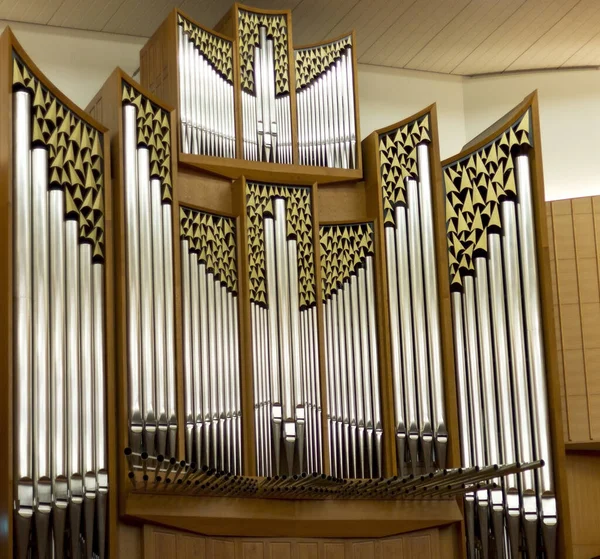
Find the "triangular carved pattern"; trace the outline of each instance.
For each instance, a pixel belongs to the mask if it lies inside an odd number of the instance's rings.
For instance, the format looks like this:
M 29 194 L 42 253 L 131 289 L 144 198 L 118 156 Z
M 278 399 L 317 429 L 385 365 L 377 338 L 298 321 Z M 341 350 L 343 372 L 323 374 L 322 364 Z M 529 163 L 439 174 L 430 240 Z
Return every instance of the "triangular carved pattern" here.
M 421 117 L 400 127 L 379 136 L 379 151 L 383 201 L 384 226 L 395 226 L 394 208 L 399 205 L 406 205 L 406 190 L 405 179 L 418 179 L 417 156 L 417 146 L 421 143 L 430 141 L 430 116 L 429 112 Z
M 79 224 L 79 234 L 80 242 L 90 243 L 92 247 L 92 257 L 94 262 L 104 262 L 104 181 L 103 134 L 88 124 L 63 104 L 49 91 L 16 54 L 13 55 L 13 90 L 28 90 L 32 96 L 32 145 L 41 145 L 48 149 L 49 188 L 59 188 L 65 192 L 65 215 L 67 219 L 76 219 Z
M 369 223 L 357 224 L 320 226 L 320 239 L 321 251 L 320 256 L 322 271 L 322 281 L 323 297 L 328 300 L 352 275 L 357 273 L 358 269 L 365 266 L 366 257 L 374 255 L 373 226 Z
M 136 107 L 137 145 L 147 147 L 150 151 L 150 177 L 160 180 L 163 203 L 172 203 L 171 156 L 171 135 L 169 113 L 153 103 L 146 97 L 126 82 L 122 83 L 122 104 L 131 104 Z
M 519 120 L 485 146 L 444 168 L 443 172 L 446 198 L 446 224 L 451 286 L 452 290 L 462 290 L 463 276 L 474 274 L 473 258 L 487 255 L 487 232 L 501 232 L 502 228 L 499 204 L 505 199 L 518 197 L 515 175 L 514 151 L 521 146 L 533 146 L 531 126 L 530 109 Z
M 179 13 L 178 18 L 178 24 L 182 26 L 184 32 L 203 56 L 224 79 L 231 84 L 233 84 L 233 43 L 209 32 L 195 25 L 183 17 Z
M 204 263 L 208 271 L 214 273 L 215 279 L 221 282 L 230 293 L 237 294 L 238 289 L 237 278 L 237 264 L 236 253 L 237 249 L 235 220 L 231 218 L 181 207 L 180 212 L 180 235 L 182 240 L 187 240 L 189 244 L 189 251 L 198 254 L 198 263 Z
M 340 58 L 347 48 L 352 47 L 352 36 L 350 35 L 337 41 L 328 44 L 306 49 L 294 50 L 295 66 L 296 88 L 298 90 L 308 85 L 325 72 Z
M 298 187 L 247 183 L 246 192 L 248 223 L 249 260 L 250 274 L 250 298 L 252 302 L 265 306 L 268 305 L 266 279 L 264 233 L 264 215 L 273 216 L 273 197 L 280 197 L 286 200 L 287 237 L 297 239 L 299 302 L 300 310 L 316 304 L 313 235 L 313 225 L 310 187 Z
M 275 93 L 280 96 L 289 92 L 289 63 L 287 19 L 285 15 L 269 14 L 259 14 L 239 9 L 239 29 L 238 46 L 240 53 L 241 86 L 244 91 L 254 94 L 255 90 L 254 77 L 254 61 L 255 47 L 259 47 L 259 27 L 264 25 L 267 29 L 267 37 L 273 39 L 274 47 Z

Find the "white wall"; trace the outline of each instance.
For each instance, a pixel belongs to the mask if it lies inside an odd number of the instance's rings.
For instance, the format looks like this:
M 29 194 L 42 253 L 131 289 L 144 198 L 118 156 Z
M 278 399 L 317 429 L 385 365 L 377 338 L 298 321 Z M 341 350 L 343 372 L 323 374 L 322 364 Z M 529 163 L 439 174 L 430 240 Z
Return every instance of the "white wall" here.
M 80 107 L 85 107 L 117 66 L 131 74 L 139 65 L 139 51 L 147 39 L 120 35 L 67 29 L 20 23 L 0 21 L 0 33 L 8 24 L 24 49 L 34 62 L 58 88 Z
M 517 73 L 519 74 L 466 78 L 464 84 L 465 131 L 468 139 L 474 137 L 506 113 L 534 90 L 538 89 L 540 112 L 540 121 L 545 182 L 546 199 L 551 200 L 600 194 L 600 70 L 589 69 Z
M 437 103 L 441 155 L 442 159 L 450 156 L 459 151 L 465 143 L 463 95 L 463 78 L 454 76 L 365 65 L 358 65 L 361 134 L 364 138 L 373 131 L 404 119 L 433 103 Z

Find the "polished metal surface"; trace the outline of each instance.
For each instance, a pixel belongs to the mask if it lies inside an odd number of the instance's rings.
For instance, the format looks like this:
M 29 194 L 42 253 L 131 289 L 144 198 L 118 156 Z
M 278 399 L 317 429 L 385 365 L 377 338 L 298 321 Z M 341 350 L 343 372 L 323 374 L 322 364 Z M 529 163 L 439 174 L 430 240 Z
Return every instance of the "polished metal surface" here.
M 541 509 L 542 533 L 547 556 L 551 558 L 556 557 L 556 541 L 557 507 L 554 492 L 552 454 L 547 391 L 546 384 L 545 358 L 536 247 L 535 221 L 528 154 L 521 154 L 515 157 L 517 185 L 519 200 L 517 207 L 519 228 L 518 227 L 525 316 L 525 325 L 529 362 L 529 382 L 535 458 L 544 461 L 544 466 L 536 472 L 539 493 L 541 497 Z
M 446 455 L 448 440 L 445 412 L 445 401 L 442 358 L 441 354 L 442 344 L 440 330 L 435 244 L 434 223 L 432 203 L 432 189 L 430 171 L 429 144 L 423 142 L 417 146 L 417 162 L 419 182 L 418 190 L 421 228 L 425 303 L 427 320 L 427 345 L 429 361 L 429 375 L 431 387 L 432 413 L 432 425 L 434 432 L 435 457 L 438 468 L 442 469 L 446 467 Z
M 163 248 L 163 238 L 165 234 L 163 227 L 163 216 L 161 196 L 161 185 L 159 179 L 151 178 L 150 183 L 151 236 L 152 242 L 152 254 L 154 306 L 154 350 L 156 397 L 156 411 L 158 427 L 156 452 L 161 455 L 166 455 L 169 424 L 169 418 L 167 414 L 167 390 L 166 357 L 167 352 L 165 322 L 166 309 L 165 304 L 165 262 Z
M 192 316 L 193 312 L 191 286 L 191 267 L 197 264 L 197 258 L 193 253 L 189 253 L 189 240 L 181 240 L 181 286 L 182 308 L 182 330 L 184 401 L 185 443 L 185 456 L 189 462 L 193 461 L 193 439 L 195 423 L 194 410 L 194 404 L 192 359 L 193 349 Z
M 32 393 L 33 384 L 32 373 L 32 302 L 33 296 L 32 277 L 32 202 L 30 156 L 31 130 L 31 95 L 25 91 L 18 91 L 13 94 L 13 201 L 14 207 L 13 218 L 14 226 L 13 249 L 14 253 L 13 274 L 13 307 L 14 339 L 13 351 L 14 373 L 14 449 L 15 511 L 16 551 L 20 559 L 26 559 L 28 553 L 29 541 L 34 502 L 33 486 Z
M 203 426 L 204 417 L 202 395 L 202 380 L 204 371 L 202 369 L 200 313 L 201 305 L 199 291 L 200 286 L 198 256 L 197 252 L 192 252 L 183 256 L 189 259 L 190 305 L 190 331 L 191 365 L 190 374 L 185 376 L 185 384 L 186 400 L 191 397 L 191 401 L 187 405 L 191 404 L 190 412 L 186 412 L 186 416 L 190 418 L 193 423 L 193 443 L 187 451 L 185 456 L 191 456 L 190 460 L 198 464 L 202 463 L 201 457 Z
M 126 250 L 127 320 L 127 348 L 129 415 L 129 436 L 131 449 L 140 450 L 142 446 L 142 434 L 144 426 L 144 419 L 142 415 L 142 385 L 140 335 L 140 275 L 139 252 L 138 202 L 137 193 L 138 186 L 137 171 L 137 141 L 136 108 L 132 105 L 125 105 L 123 109 L 124 179 L 124 197 L 126 230 L 125 234 Z
M 48 239 L 50 250 L 50 326 L 49 331 L 50 341 L 51 407 L 52 480 L 53 508 L 54 555 L 61 558 L 64 554 L 64 537 L 66 518 L 66 511 L 69 500 L 68 490 L 67 417 L 66 341 L 67 337 L 65 307 L 66 290 L 65 255 L 64 191 L 51 189 L 48 193 Z M 104 372 L 100 370 L 99 358 L 103 356 L 99 346 L 103 345 L 103 329 L 99 333 L 96 326 L 99 320 L 96 314 L 96 307 L 102 303 L 98 301 L 95 290 L 94 309 L 95 329 L 94 333 L 96 368 L 96 380 Z M 100 467 L 103 452 L 100 446 L 106 444 L 99 429 L 97 440 L 97 453 Z M 100 401 L 105 401 L 98 386 L 96 390 Z M 96 417 L 98 422 L 104 421 L 101 416 L 102 407 Z
M 400 475 L 404 475 L 406 471 L 406 453 L 407 437 L 403 377 L 402 373 L 403 369 L 401 349 L 401 340 L 399 315 L 397 259 L 394 227 L 385 227 L 385 239 L 387 263 L 388 297 L 390 328 L 390 341 L 393 389 L 394 399 L 395 422 L 398 468 Z
M 279 334 L 278 325 L 277 284 L 275 265 L 275 227 L 273 218 L 264 218 L 265 251 L 265 264 L 267 279 L 267 296 L 268 305 L 267 314 L 268 332 L 269 368 L 269 380 L 270 378 L 272 412 L 271 423 L 272 446 L 274 455 L 274 471 L 275 475 L 280 475 L 280 453 L 283 415 L 282 400 L 280 358 L 278 338 Z
M 173 233 L 172 213 L 173 209 L 172 204 L 164 203 L 162 207 L 163 241 L 164 274 L 165 312 L 165 345 L 166 349 L 165 368 L 167 399 L 168 443 L 168 453 L 172 456 L 177 454 L 177 434 L 178 428 L 177 405 L 177 389 L 175 355 L 175 313 L 174 298 Z
M 196 464 L 206 465 L 210 465 L 210 433 L 212 428 L 211 421 L 210 363 L 209 356 L 209 336 L 208 329 L 213 326 L 209 323 L 208 303 L 207 296 L 208 291 L 207 286 L 207 281 L 206 264 L 203 262 L 199 264 L 198 274 L 199 288 L 198 294 L 199 299 L 200 337 L 200 351 L 201 361 L 200 365 L 201 377 L 198 379 L 201 386 L 201 403 L 202 415 L 200 418 L 201 425 L 196 424 L 196 428 L 203 428 L 202 433 L 197 433 L 197 441 L 201 440 L 202 447 L 196 450 L 197 459 Z
M 154 297 L 153 288 L 151 210 L 150 203 L 150 156 L 149 149 L 137 146 L 137 172 L 138 186 L 137 191 L 139 223 L 140 294 L 140 339 L 142 378 L 142 402 L 144 422 L 144 447 L 149 454 L 154 454 L 157 425 L 156 408 L 154 337 Z
M 395 232 L 397 277 L 401 340 L 402 338 L 403 368 L 403 375 L 406 399 L 407 438 L 408 454 L 410 458 L 412 474 L 416 474 L 418 460 L 417 452 L 420 435 L 418 426 L 417 389 L 415 378 L 415 359 L 413 313 L 413 300 L 410 289 L 411 283 L 408 251 L 407 230 L 407 208 L 398 205 L 395 209 L 395 217 L 396 225 Z

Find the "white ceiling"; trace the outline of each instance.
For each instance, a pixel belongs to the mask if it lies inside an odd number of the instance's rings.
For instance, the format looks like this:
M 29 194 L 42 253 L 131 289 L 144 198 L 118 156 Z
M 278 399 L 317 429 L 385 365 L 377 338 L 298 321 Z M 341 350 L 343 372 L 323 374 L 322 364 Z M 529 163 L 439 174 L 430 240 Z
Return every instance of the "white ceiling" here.
M 293 38 L 296 45 L 317 42 L 355 29 L 357 33 L 357 54 L 360 63 L 463 75 L 546 68 L 600 66 L 600 0 L 254 0 L 248 3 L 257 7 L 274 9 L 289 8 L 293 10 Z M 193 18 L 210 27 L 215 25 L 232 4 L 230 0 L 0 0 L 0 19 L 139 36 L 150 36 L 174 6 L 178 7 Z

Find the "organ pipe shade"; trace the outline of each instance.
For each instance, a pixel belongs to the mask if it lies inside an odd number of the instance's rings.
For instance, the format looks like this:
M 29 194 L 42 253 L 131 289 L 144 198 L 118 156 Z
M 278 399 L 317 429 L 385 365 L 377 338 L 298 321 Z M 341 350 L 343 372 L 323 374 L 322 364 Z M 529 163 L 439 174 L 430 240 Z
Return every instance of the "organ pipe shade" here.
M 123 184 L 126 260 L 127 356 L 129 431 L 129 445 L 134 450 L 171 456 L 177 453 L 177 418 L 176 401 L 173 266 L 171 152 L 170 137 L 171 132 L 168 112 L 153 103 L 128 83 L 122 82 L 123 151 Z
M 14 51 L 12 65 L 12 157 L 14 334 L 13 374 L 15 399 L 13 419 L 14 501 L 15 554 L 24 559 L 34 550 L 38 557 L 64 556 L 67 547 L 73 555 L 106 558 L 108 474 L 106 404 L 104 248 L 104 161 L 102 133 L 84 120 L 57 97 Z
M 320 233 L 323 301 L 323 312 L 325 319 L 325 342 L 327 386 L 327 403 L 329 428 L 330 468 L 335 477 L 379 478 L 382 471 L 382 448 L 383 428 L 380 402 L 377 329 L 375 314 L 374 255 L 373 226 L 370 222 L 364 224 L 320 226 Z
M 497 134 L 483 146 L 467 150 L 443 168 L 446 199 L 446 221 L 456 347 L 457 379 L 463 463 L 481 466 L 498 462 L 543 460 L 545 465 L 536 472 L 526 472 L 508 477 L 502 487 L 493 491 L 471 493 L 467 519 L 470 554 L 474 557 L 476 540 L 487 542 L 490 532 L 496 541 L 506 539 L 512 555 L 517 553 L 522 539 L 530 556 L 556 557 L 557 511 L 551 449 L 544 348 L 534 210 L 534 189 L 538 188 L 530 169 L 532 154 L 536 148 L 532 126 L 533 108 L 529 105 L 508 123 L 498 128 Z M 490 507 L 493 511 L 489 523 L 487 513 Z
M 294 50 L 296 81 L 296 100 L 300 164 L 349 169 L 356 169 L 356 132 L 352 40 L 351 35 L 329 43 L 308 48 Z
M 248 223 L 249 271 L 255 426 L 259 476 L 323 471 L 320 379 L 316 308 L 312 205 L 310 188 L 248 183 L 245 188 Z
M 238 475 L 242 473 L 241 406 L 237 263 L 236 257 L 237 243 L 235 219 L 181 207 L 180 212 L 180 234 L 182 273 L 183 353 L 186 459 L 197 464 Z
M 177 57 L 180 118 L 180 148 L 183 153 L 190 154 L 232 158 L 236 157 L 234 88 L 233 81 L 233 45 L 231 41 L 194 24 L 178 13 L 178 52 Z
M 416 474 L 421 470 L 429 472 L 436 468 L 445 469 L 448 440 L 444 395 L 439 309 L 432 196 L 430 113 L 379 135 L 379 166 L 382 191 L 388 293 L 392 375 L 398 470 L 403 475 L 409 473 Z

